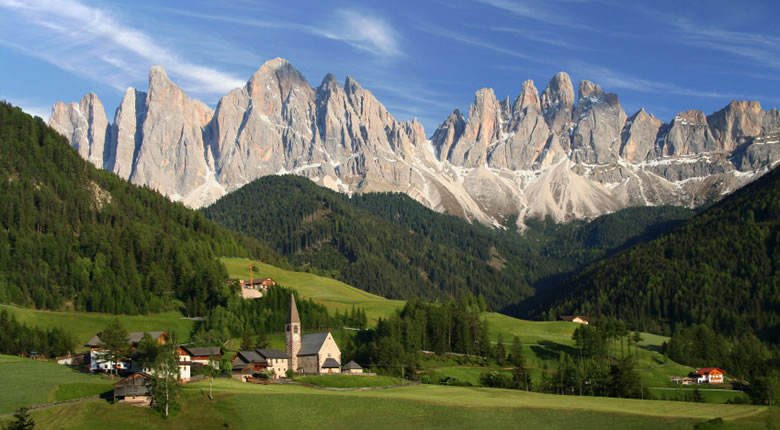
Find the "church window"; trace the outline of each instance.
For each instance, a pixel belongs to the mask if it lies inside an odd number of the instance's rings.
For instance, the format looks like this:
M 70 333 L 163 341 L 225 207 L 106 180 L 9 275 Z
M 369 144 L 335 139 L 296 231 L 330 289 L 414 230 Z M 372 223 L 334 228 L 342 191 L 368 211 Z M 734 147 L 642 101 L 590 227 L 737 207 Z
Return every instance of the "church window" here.
M 290 325 L 287 325 L 286 327 L 286 331 L 289 332 L 290 330 Z
M 296 325 L 294 328 L 294 333 L 298 334 L 296 333 L 298 333 L 298 328 Z

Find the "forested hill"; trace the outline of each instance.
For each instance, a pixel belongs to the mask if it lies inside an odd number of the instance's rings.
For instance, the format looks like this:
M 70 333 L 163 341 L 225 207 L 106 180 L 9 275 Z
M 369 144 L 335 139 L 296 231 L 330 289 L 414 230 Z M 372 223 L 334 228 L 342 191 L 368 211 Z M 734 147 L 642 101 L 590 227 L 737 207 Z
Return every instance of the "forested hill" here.
M 548 222 L 537 222 L 525 237 L 512 230 L 491 229 L 479 224 L 471 224 L 458 217 L 443 215 L 430 210 L 403 194 L 369 193 L 349 197 L 318 186 L 307 179 L 294 176 L 268 176 L 254 181 L 226 196 L 210 207 L 203 210 L 206 216 L 228 228 L 245 233 L 270 244 L 293 264 L 324 273 L 361 289 L 390 298 L 439 298 L 451 295 L 461 287 L 484 297 L 491 309 L 499 310 L 520 301 L 533 292 L 533 288 L 558 275 L 572 271 L 605 255 L 629 241 L 650 234 L 667 223 L 690 217 L 690 211 L 674 208 L 646 208 L 652 216 L 613 214 L 599 223 L 559 225 Z M 621 238 L 606 241 L 602 236 Z
M 732 336 L 753 332 L 763 339 L 776 342 L 780 339 L 780 232 L 780 169 L 775 169 L 763 177 L 733 194 L 672 232 L 648 243 L 638 245 L 590 267 L 530 304 L 526 316 L 541 318 L 554 318 L 559 315 L 580 314 L 596 317 L 603 315 L 615 316 L 632 324 L 635 329 L 670 333 L 674 324 L 689 325 L 699 323 L 707 325 L 721 335 Z
M 171 202 L 154 191 L 134 186 L 112 174 L 95 168 L 70 147 L 67 140 L 48 127 L 40 118 L 34 118 L 6 103 L 0 103 L 0 260 L 0 302 L 49 309 L 66 309 L 135 314 L 174 308 L 183 303 L 190 315 L 205 315 L 206 308 L 226 299 L 224 283 L 227 272 L 216 257 L 226 255 L 273 257 L 275 253 L 255 240 L 246 238 L 217 226 L 200 213 Z

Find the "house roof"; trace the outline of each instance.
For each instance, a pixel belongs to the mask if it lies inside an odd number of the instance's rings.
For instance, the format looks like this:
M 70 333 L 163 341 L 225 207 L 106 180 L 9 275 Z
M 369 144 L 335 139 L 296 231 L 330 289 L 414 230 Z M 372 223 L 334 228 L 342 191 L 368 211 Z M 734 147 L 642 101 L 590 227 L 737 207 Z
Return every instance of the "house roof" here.
M 285 352 L 280 350 L 274 349 L 257 349 L 256 352 L 260 355 L 267 359 L 284 359 L 289 358 Z
M 187 351 L 190 355 L 195 356 L 221 356 L 222 352 L 221 347 L 217 346 L 205 347 L 188 347 L 182 346 L 183 349 Z
M 128 382 L 136 378 L 140 377 L 145 379 L 151 382 L 152 376 L 145 372 L 137 372 L 120 380 L 113 384 L 115 386 L 125 385 Z
M 341 367 L 338 361 L 333 358 L 327 358 L 324 362 L 322 366 L 324 368 L 339 368 Z
M 295 295 L 291 294 L 290 308 L 289 308 L 287 320 L 287 324 L 296 323 L 300 324 L 300 319 L 297 308 L 294 296 Z
M 256 363 L 267 363 L 266 359 L 255 351 L 238 351 L 237 355 L 236 357 L 243 362 L 247 364 Z
M 694 373 L 694 375 L 706 375 L 714 372 L 722 374 L 725 374 L 725 371 L 719 368 L 700 368 L 702 369 L 697 369 Z
M 129 332 L 128 337 L 129 343 L 135 347 L 140 341 L 145 333 L 149 333 L 152 337 L 156 339 L 167 334 L 163 331 L 149 331 L 145 332 Z M 84 346 L 91 347 L 97 347 L 102 346 L 102 342 L 100 339 L 99 334 L 95 334 Z
M 314 355 L 319 353 L 320 349 L 330 333 L 328 332 L 323 332 L 321 333 L 317 333 L 307 334 L 302 337 L 301 346 L 297 356 L 301 356 Z
M 349 362 L 344 366 L 344 369 L 349 370 L 358 369 L 362 370 L 362 367 L 353 360 Z

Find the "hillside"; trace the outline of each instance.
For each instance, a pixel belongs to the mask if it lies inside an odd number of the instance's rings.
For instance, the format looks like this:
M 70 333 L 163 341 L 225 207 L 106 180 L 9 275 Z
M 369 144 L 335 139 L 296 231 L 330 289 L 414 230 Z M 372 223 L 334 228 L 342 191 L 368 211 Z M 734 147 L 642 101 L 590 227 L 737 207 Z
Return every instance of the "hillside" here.
M 760 179 L 725 199 L 672 232 L 650 242 L 638 245 L 596 264 L 530 303 L 526 315 L 538 318 L 552 318 L 566 314 L 583 314 L 591 316 L 612 315 L 631 323 L 633 327 L 641 330 L 670 333 L 675 324 L 688 325 L 701 323 L 726 336 L 734 336 L 752 332 L 766 340 L 776 343 L 780 337 L 780 174 L 780 169 L 775 169 Z
M 581 428 L 599 428 L 666 429 L 715 428 L 757 429 L 777 423 L 777 413 L 762 406 L 712 404 L 550 395 L 509 390 L 423 385 L 372 391 L 328 391 L 293 385 L 267 385 L 247 384 L 228 379 L 219 379 L 214 383 L 215 401 L 206 399 L 208 383 L 201 382 L 184 385 L 181 395 L 182 410 L 166 421 L 152 410 L 123 404 L 111 405 L 105 401 L 95 399 L 39 411 L 32 411 L 32 416 L 40 428 L 128 428 L 195 429 L 220 427 L 241 429 L 256 428 L 259 421 L 276 428 L 298 427 L 309 428 L 315 421 L 319 427 L 334 427 L 347 429 L 431 428 L 451 429 L 496 428 L 515 428 L 521 422 L 530 428 L 560 429 Z M 725 423 L 709 427 L 704 422 L 720 417 Z
M 274 252 L 254 241 L 228 231 L 207 220 L 202 214 L 171 202 L 152 190 L 135 186 L 84 161 L 65 139 L 42 122 L 5 103 L 0 103 L 0 212 L 0 302 L 44 309 L 139 314 L 176 309 L 183 303 L 187 314 L 203 314 L 206 308 L 226 299 L 224 288 L 225 269 L 216 256 L 231 255 L 274 257 Z
M 525 237 L 513 230 L 493 229 L 455 217 L 433 212 L 403 194 L 368 193 L 350 197 L 316 185 L 307 179 L 294 176 L 270 176 L 259 179 L 224 197 L 203 211 L 205 216 L 230 229 L 244 233 L 269 244 L 293 264 L 329 276 L 366 291 L 389 298 L 406 299 L 415 296 L 430 299 L 449 297 L 462 287 L 482 296 L 493 310 L 499 310 L 532 294 L 533 290 L 550 284 L 550 279 L 573 271 L 624 246 L 625 242 L 654 235 L 692 214 L 689 210 L 672 208 L 646 208 L 610 215 L 597 223 L 576 222 L 562 226 L 549 221 L 532 223 Z M 600 240 L 601 236 L 618 239 Z M 637 211 L 647 215 L 637 217 Z

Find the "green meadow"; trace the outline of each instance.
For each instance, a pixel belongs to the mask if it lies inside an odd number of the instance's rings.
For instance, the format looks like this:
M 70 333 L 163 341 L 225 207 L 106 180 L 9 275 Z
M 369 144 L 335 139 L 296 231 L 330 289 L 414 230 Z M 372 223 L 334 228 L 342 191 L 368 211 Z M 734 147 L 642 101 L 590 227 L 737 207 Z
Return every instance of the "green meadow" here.
M 404 305 L 404 300 L 391 300 L 368 293 L 333 279 L 319 276 L 309 273 L 288 271 L 266 264 L 255 262 L 254 278 L 270 277 L 283 286 L 296 289 L 303 296 L 312 299 L 316 302 L 325 305 L 329 310 L 343 312 L 349 310 L 354 306 L 364 307 L 370 324 L 375 323 L 379 317 L 386 317 Z M 222 258 L 230 277 L 234 279 L 249 279 L 249 260 L 241 258 Z
M 239 429 L 250 428 L 329 428 L 362 429 L 432 428 L 453 429 L 494 428 L 596 429 L 605 427 L 640 429 L 690 429 L 712 419 L 721 418 L 724 422 L 710 428 L 757 429 L 776 424 L 780 415 L 761 406 L 729 405 L 549 395 L 508 390 L 420 385 L 372 391 L 328 391 L 293 385 L 255 385 L 221 378 L 214 383 L 216 399 L 210 402 L 206 397 L 207 383 L 201 382 L 185 385 L 181 396 L 182 409 L 175 415 L 165 420 L 152 410 L 124 405 L 112 405 L 102 400 L 93 400 L 32 412 L 33 417 L 40 428 L 65 429 L 196 429 L 219 428 Z
M 3 388 L 0 392 L 0 415 L 12 412 L 20 406 L 28 406 L 101 394 L 112 389 L 112 381 L 96 375 L 81 373 L 69 367 L 59 365 L 54 362 L 37 361 L 13 356 L 0 355 L 0 384 Z
M 113 318 L 119 318 L 128 331 L 175 331 L 182 342 L 188 340 L 193 329 L 194 321 L 182 318 L 181 314 L 177 312 L 132 316 L 98 313 L 43 311 L 4 305 L 0 305 L 0 310 L 6 310 L 20 322 L 28 325 L 46 329 L 50 329 L 54 327 L 63 327 L 70 331 L 76 336 L 76 340 L 82 345 L 98 332 L 102 330 Z

